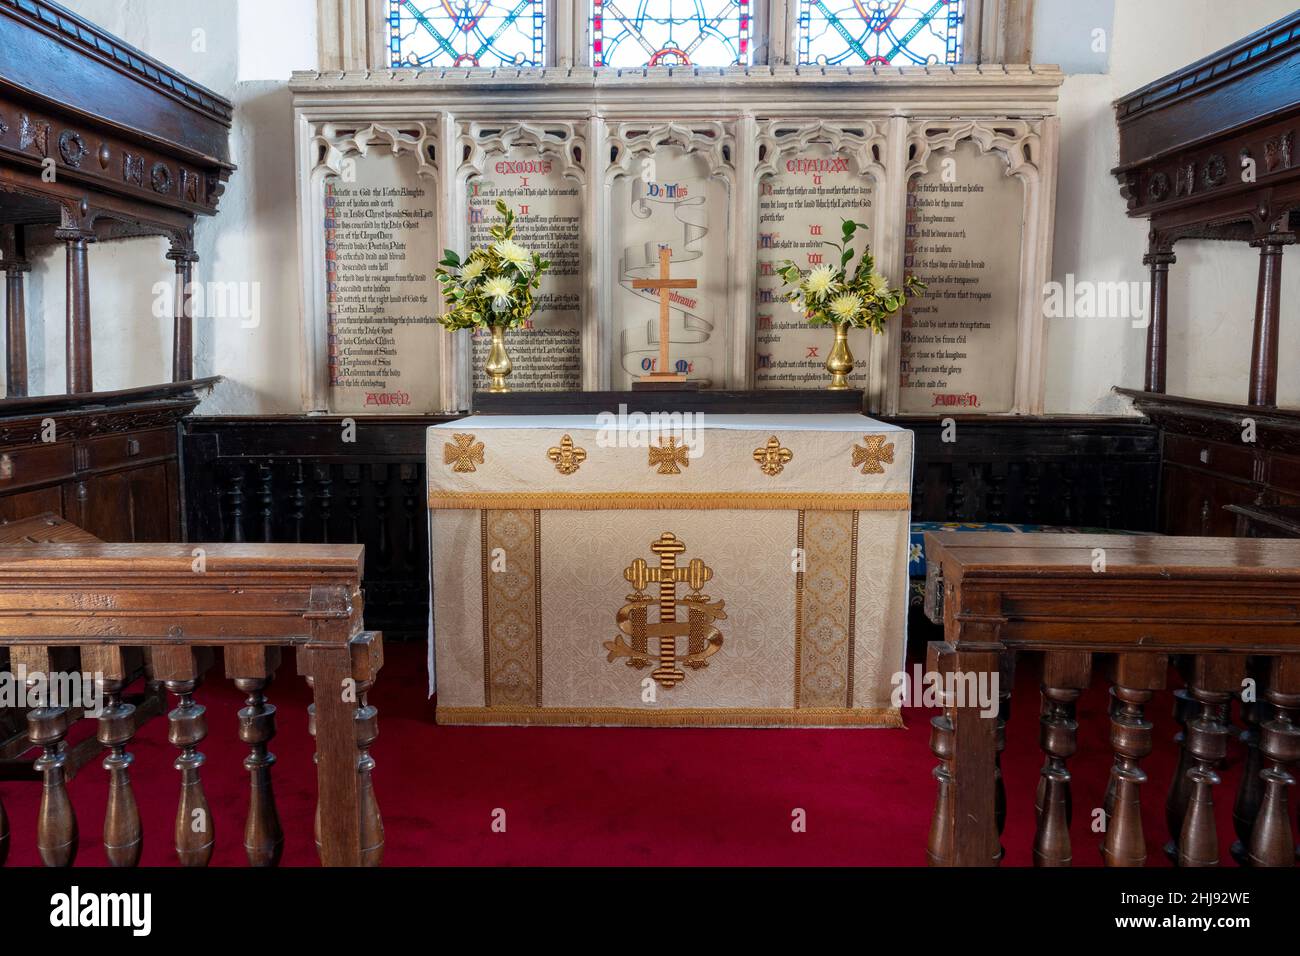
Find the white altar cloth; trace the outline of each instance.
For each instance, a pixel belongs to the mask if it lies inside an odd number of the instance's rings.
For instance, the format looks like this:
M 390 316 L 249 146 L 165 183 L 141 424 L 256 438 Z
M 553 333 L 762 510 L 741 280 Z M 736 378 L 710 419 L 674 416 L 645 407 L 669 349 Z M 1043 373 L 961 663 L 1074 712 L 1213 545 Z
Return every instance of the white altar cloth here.
M 670 415 L 630 416 L 475 416 L 429 428 L 427 455 L 434 613 L 431 653 L 436 664 L 439 723 L 736 726 L 897 726 L 900 719 L 890 702 L 891 678 L 904 666 L 912 433 L 859 415 Z

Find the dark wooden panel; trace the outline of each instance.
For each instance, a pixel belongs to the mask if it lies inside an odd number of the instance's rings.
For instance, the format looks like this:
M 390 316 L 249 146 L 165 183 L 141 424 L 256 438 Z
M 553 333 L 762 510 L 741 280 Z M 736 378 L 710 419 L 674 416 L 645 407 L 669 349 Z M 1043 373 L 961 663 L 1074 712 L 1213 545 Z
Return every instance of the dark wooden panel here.
M 424 436 L 426 427 L 447 417 L 344 418 L 279 416 L 258 418 L 188 418 L 182 436 L 182 459 L 189 541 L 211 541 L 359 543 L 365 545 L 365 617 L 368 627 L 383 631 L 389 639 L 422 639 L 427 631 L 429 596 L 427 513 L 425 505 Z
M 1256 490 L 1252 483 L 1176 465 L 1167 465 L 1164 471 L 1164 482 L 1162 527 L 1169 533 L 1183 535 L 1210 536 L 1234 536 L 1236 532 L 1236 516 L 1224 509 L 1230 504 L 1248 504 L 1256 499 Z
M 74 447 L 68 442 L 45 444 L 0 450 L 0 493 L 49 483 L 70 477 L 74 472 Z
M 176 457 L 177 435 L 175 428 L 170 427 L 124 434 L 113 435 L 88 440 L 84 443 L 85 451 L 83 458 L 84 467 L 91 469 L 104 469 L 125 466 L 133 466 L 143 462 Z
M 11 521 L 27 518 L 47 512 L 62 514 L 63 503 L 61 486 L 56 485 L 31 491 L 0 495 L 0 520 Z
M 896 419 L 893 423 L 912 429 L 916 437 L 916 460 L 913 482 L 913 519 L 928 521 L 984 521 L 1083 526 L 1142 531 L 1156 530 L 1160 453 L 1159 430 L 1138 419 L 1064 417 L 1008 419 L 989 418 L 958 421 L 946 428 L 942 420 Z
M 617 414 L 621 408 L 633 413 L 680 413 L 747 414 L 751 413 L 794 414 L 861 413 L 864 407 L 864 393 L 857 389 L 831 391 L 827 389 L 699 390 L 648 389 L 633 391 L 515 391 L 504 393 L 476 392 L 473 397 L 473 411 L 480 414 L 598 414 L 606 412 Z
M 169 490 L 166 466 L 162 463 L 93 477 L 64 485 L 64 513 L 67 518 L 105 542 L 162 542 L 171 540 L 167 508 Z
M 357 419 L 351 432 L 344 418 L 279 416 L 256 418 L 189 418 L 181 442 L 189 541 L 344 542 L 365 544 L 366 627 L 383 630 L 390 639 L 422 639 L 426 633 L 428 610 L 428 546 L 425 502 L 424 433 L 429 424 L 449 419 L 441 417 Z M 1138 419 L 1062 418 L 1058 419 L 975 419 L 958 422 L 955 441 L 945 441 L 941 420 L 909 419 L 895 422 L 915 431 L 917 452 L 914 514 L 918 519 L 1073 524 L 1144 531 L 1156 529 L 1160 439 L 1156 429 Z

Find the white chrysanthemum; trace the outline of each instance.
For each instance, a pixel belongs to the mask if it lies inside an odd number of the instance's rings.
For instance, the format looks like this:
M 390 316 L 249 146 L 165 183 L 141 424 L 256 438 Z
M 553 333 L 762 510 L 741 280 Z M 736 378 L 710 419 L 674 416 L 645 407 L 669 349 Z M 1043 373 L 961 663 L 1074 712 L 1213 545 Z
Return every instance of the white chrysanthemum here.
M 840 322 L 850 321 L 857 315 L 862 306 L 862 299 L 855 294 L 847 293 L 838 296 L 830 302 L 828 307 L 831 314 Z
M 503 277 L 494 277 L 489 279 L 484 283 L 483 290 L 484 295 L 492 297 L 492 307 L 494 311 L 499 312 L 507 311 L 511 305 L 510 294 L 513 288 L 511 281 Z
M 867 284 L 868 290 L 873 296 L 882 294 L 888 290 L 888 282 L 886 278 L 879 273 L 872 273 Z
M 463 266 L 461 273 L 461 279 L 465 282 L 471 282 L 478 278 L 482 275 L 485 265 L 481 259 L 472 259 Z
M 808 296 L 815 299 L 823 297 L 831 291 L 835 284 L 835 271 L 830 265 L 822 265 L 812 270 L 804 282 L 805 291 Z
M 507 239 L 499 242 L 493 247 L 495 252 L 505 263 L 515 266 L 520 272 L 527 272 L 531 270 L 532 262 L 530 253 L 512 240 Z

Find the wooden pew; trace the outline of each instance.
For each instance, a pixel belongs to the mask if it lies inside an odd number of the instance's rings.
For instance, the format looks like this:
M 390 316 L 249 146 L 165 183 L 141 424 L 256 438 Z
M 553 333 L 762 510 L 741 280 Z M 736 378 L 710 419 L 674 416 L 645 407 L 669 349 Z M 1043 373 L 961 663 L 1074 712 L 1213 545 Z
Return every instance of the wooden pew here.
M 939 786 L 927 851 L 932 865 L 995 865 L 1003 856 L 999 842 L 1008 805 L 998 763 L 1009 727 L 1012 670 L 1020 657 L 1042 655 L 1040 739 L 1045 759 L 1036 796 L 1035 865 L 1058 866 L 1072 863 L 1069 823 L 1072 809 L 1069 762 L 1077 746 L 1076 700 L 1090 685 L 1094 664 L 1106 667 L 1112 687 L 1110 743 L 1115 754 L 1104 807 L 1108 826 L 1098 849 L 1109 866 L 1143 866 L 1149 855 L 1141 821 L 1142 761 L 1156 745 L 1144 710 L 1166 683 L 1172 661 L 1187 686 L 1171 696 L 1184 733 L 1179 734 L 1180 761 L 1166 800 L 1170 856 L 1181 866 L 1217 866 L 1222 855 L 1214 817 L 1215 789 L 1231 735 L 1230 704 L 1242 700 L 1248 753 L 1234 809 L 1237 861 L 1259 866 L 1293 866 L 1297 856 L 1288 797 L 1300 745 L 1300 540 L 941 532 L 926 534 L 928 616 L 945 626 L 945 639 L 928 647 L 927 672 L 943 677 L 942 714 L 932 720 L 931 750 L 941 763 L 935 772 Z M 999 692 L 993 706 L 970 699 L 968 689 L 997 681 Z
M 211 647 L 224 648 L 225 673 L 249 698 L 240 713 L 241 739 L 249 744 L 250 806 L 244 840 L 251 865 L 275 865 L 282 840 L 270 784 L 275 711 L 264 694 L 285 646 L 295 647 L 299 672 L 315 690 L 308 721 L 317 740 L 317 844 L 324 865 L 378 865 L 383 850 L 383 829 L 372 786 L 370 748 L 377 736 L 376 712 L 366 698 L 383 660 L 380 634 L 362 630 L 361 572 L 364 549 L 356 545 L 139 544 L 61 543 L 40 546 L 0 544 L 0 645 L 9 649 L 13 669 L 26 668 L 28 690 L 37 690 L 60 650 L 76 646 L 106 703 L 98 718 L 98 740 L 108 751 L 109 801 L 104 834 L 106 853 L 116 866 L 138 862 L 140 824 L 129 775 L 134 716 L 122 693 L 128 674 L 124 652 L 137 646 L 149 652 L 151 673 L 178 702 L 168 716 L 182 782 L 176 829 L 176 851 L 183 865 L 206 865 L 214 840 L 201 774 L 207 720 L 195 696 Z M 46 865 L 71 865 L 75 856 L 78 830 L 66 789 L 68 707 L 38 705 L 27 714 L 29 737 L 42 751 L 35 764 L 44 786 L 36 843 Z M 0 863 L 7 849 L 8 832 L 0 812 Z

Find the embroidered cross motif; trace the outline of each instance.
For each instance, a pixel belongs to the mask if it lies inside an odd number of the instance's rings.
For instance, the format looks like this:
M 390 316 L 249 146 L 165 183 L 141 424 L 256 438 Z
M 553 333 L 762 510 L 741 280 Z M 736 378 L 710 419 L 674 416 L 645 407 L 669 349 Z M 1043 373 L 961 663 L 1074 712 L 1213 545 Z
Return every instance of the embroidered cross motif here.
M 700 590 L 713 576 L 713 570 L 700 559 L 691 559 L 685 567 L 678 566 L 678 559 L 686 550 L 685 544 L 671 532 L 666 531 L 649 546 L 660 562 L 657 568 L 640 558 L 635 559 L 622 573 L 636 592 L 626 596 L 627 603 L 616 613 L 616 620 L 621 633 L 611 641 L 604 642 L 608 663 L 625 657 L 627 666 L 640 669 L 656 665 L 650 675 L 661 686 L 670 690 L 687 677 L 681 663 L 695 671 L 709 666 L 709 660 L 723 645 L 723 636 L 713 622 L 727 619 L 724 600 L 714 601 Z M 676 596 L 679 583 L 687 584 L 691 592 L 683 597 Z M 652 583 L 658 583 L 658 599 L 644 589 Z M 678 620 L 678 607 L 687 608 L 687 621 Z M 658 622 L 650 621 L 650 609 L 658 605 Z M 677 645 L 680 637 L 688 638 L 685 652 Z M 657 652 L 650 647 L 651 639 L 657 639 Z
M 790 449 L 782 447 L 777 437 L 772 435 L 764 446 L 754 450 L 753 457 L 764 474 L 774 477 L 782 472 L 784 465 L 792 460 L 793 454 Z
M 658 475 L 681 474 L 680 468 L 689 466 L 689 449 L 685 446 L 676 445 L 677 438 L 673 436 L 668 438 L 666 446 L 661 437 L 659 446 L 649 446 L 648 466 L 658 466 Z
M 570 435 L 565 433 L 559 446 L 554 446 L 548 449 L 547 454 L 548 459 L 554 463 L 558 472 L 564 475 L 574 474 L 587 457 L 587 452 L 582 447 L 576 447 Z
M 475 463 L 481 464 L 485 463 L 484 451 L 485 447 L 483 442 L 475 442 L 474 434 L 453 434 L 455 443 L 444 443 L 444 464 L 453 464 L 452 471 L 460 473 L 476 472 Z
M 885 442 L 885 437 L 880 435 L 863 436 L 867 447 L 854 445 L 852 456 L 852 466 L 855 468 L 861 465 L 861 474 L 876 474 L 885 472 L 882 462 L 892 464 L 894 460 L 894 444 Z

